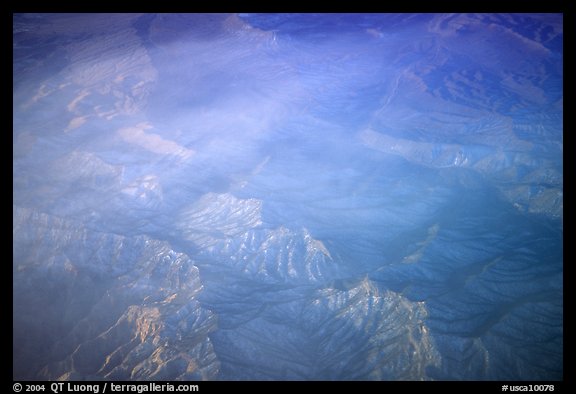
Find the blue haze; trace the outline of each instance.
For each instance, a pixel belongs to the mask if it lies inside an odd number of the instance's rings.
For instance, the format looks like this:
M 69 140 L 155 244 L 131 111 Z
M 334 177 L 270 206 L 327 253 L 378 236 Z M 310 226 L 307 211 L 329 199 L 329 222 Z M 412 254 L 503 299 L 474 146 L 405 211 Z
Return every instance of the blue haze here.
M 305 14 L 176 15 L 14 14 L 13 132 L 14 292 L 13 379 L 218 380 L 558 380 L 563 378 L 563 50 L 563 16 L 552 14 L 424 14 Z

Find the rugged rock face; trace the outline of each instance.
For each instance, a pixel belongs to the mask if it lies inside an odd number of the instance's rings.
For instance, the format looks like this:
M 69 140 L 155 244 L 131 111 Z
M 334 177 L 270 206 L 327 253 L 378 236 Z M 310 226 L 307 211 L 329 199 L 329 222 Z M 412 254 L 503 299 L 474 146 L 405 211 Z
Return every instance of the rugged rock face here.
M 185 212 L 181 226 L 187 235 L 195 228 L 194 237 L 187 236 L 200 251 L 198 260 L 207 288 L 199 298 L 219 315 L 219 329 L 213 336 L 216 351 L 222 362 L 222 379 L 264 380 L 273 379 L 324 380 L 393 379 L 426 380 L 426 367 L 437 364 L 439 359 L 426 329 L 426 310 L 422 303 L 414 303 L 393 292 L 380 290 L 368 277 L 352 280 L 342 279 L 341 261 L 333 259 L 327 247 L 304 229 L 294 231 L 282 226 L 274 229 L 262 228 L 260 213 L 261 202 L 253 200 L 240 200 L 227 194 L 218 196 L 205 196 Z M 242 232 L 239 228 L 250 228 Z
M 538 356 L 548 347 L 533 343 L 533 336 L 562 344 L 561 276 L 555 264 L 539 264 L 537 256 L 547 252 L 552 261 L 558 261 L 556 254 L 545 251 L 552 238 L 542 238 L 528 250 L 524 244 L 531 231 L 527 223 L 526 233 L 489 233 L 482 229 L 464 231 L 469 219 L 455 212 L 448 232 L 437 223 L 420 233 L 406 234 L 391 243 L 409 246 L 390 262 L 370 269 L 346 266 L 342 257 L 333 258 L 328 248 L 305 229 L 267 228 L 262 222 L 260 201 L 241 200 L 228 193 L 204 195 L 182 211 L 177 227 L 194 258 L 172 249 L 169 243 L 144 236 L 129 237 L 92 230 L 79 223 L 25 208 L 14 208 L 14 280 L 15 374 L 28 379 L 109 379 L 124 380 L 171 379 L 194 380 L 202 379 L 249 380 L 286 379 L 322 380 L 395 379 L 418 380 L 464 378 L 471 373 L 490 379 L 509 379 L 528 371 L 544 379 L 561 364 L 561 358 Z M 483 237 L 490 245 L 479 260 L 473 246 Z M 467 234 L 454 246 L 455 234 Z
M 172 251 L 168 244 L 145 236 L 129 237 L 90 230 L 79 223 L 40 213 L 32 209 L 14 208 L 14 281 L 15 375 L 31 379 L 53 379 L 107 378 L 119 380 L 136 379 L 182 380 L 213 379 L 219 374 L 219 364 L 208 336 L 217 326 L 217 317 L 196 300 L 202 286 L 197 268 L 188 256 Z
M 381 291 L 367 278 L 357 281 L 329 280 L 329 264 L 335 264 L 325 246 L 306 231 L 293 232 L 285 228 L 270 230 L 259 229 L 211 239 L 215 227 L 229 228 L 243 222 L 232 213 L 206 227 L 205 217 L 213 217 L 210 208 L 226 210 L 242 217 L 254 215 L 256 225 L 260 223 L 257 202 L 241 201 L 229 195 L 199 199 L 195 211 L 188 210 L 184 222 L 204 236 L 192 240 L 207 243 L 199 255 L 210 290 L 205 291 L 196 265 L 186 254 L 174 252 L 168 244 L 145 236 L 129 237 L 89 230 L 79 223 L 23 208 L 14 208 L 15 260 L 14 284 L 15 372 L 21 378 L 55 380 L 107 379 L 122 380 L 279 379 L 424 379 L 426 366 L 437 364 L 438 358 L 425 325 L 426 308 L 389 291 Z M 34 365 L 28 362 L 34 353 Z

